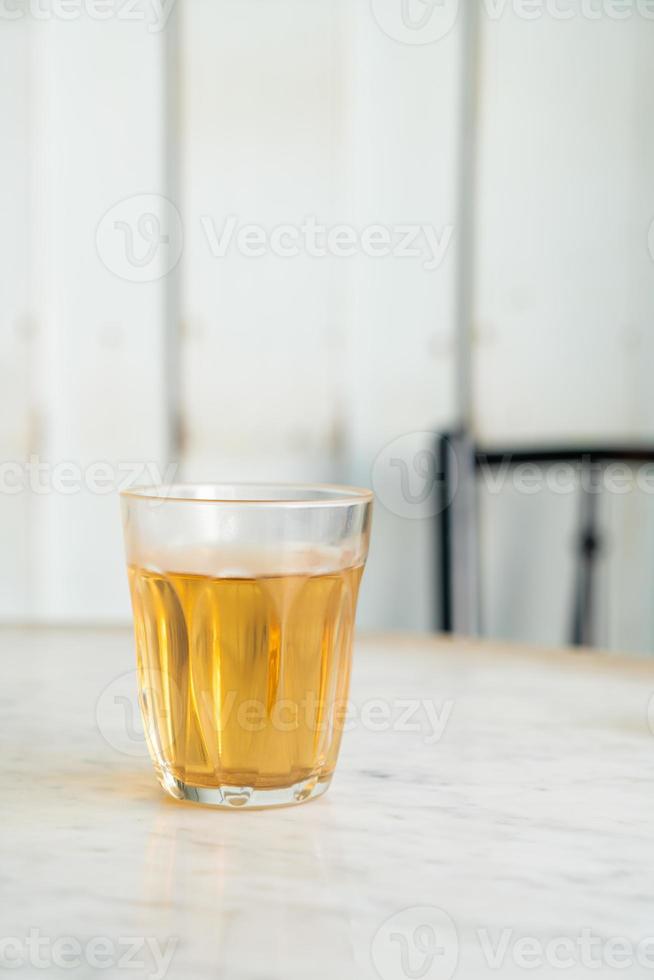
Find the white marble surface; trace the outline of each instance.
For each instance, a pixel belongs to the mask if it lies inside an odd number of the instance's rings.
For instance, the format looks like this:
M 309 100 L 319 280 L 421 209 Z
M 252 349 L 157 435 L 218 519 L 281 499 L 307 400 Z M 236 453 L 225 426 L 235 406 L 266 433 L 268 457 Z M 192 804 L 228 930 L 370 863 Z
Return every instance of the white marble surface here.
M 128 631 L 5 630 L 0 632 L 2 748 L 0 955 L 22 963 L 10 973 L 17 977 L 161 977 L 165 966 L 153 956 L 172 954 L 165 976 L 182 980 L 347 980 L 427 978 L 652 976 L 654 944 L 637 946 L 654 933 L 654 738 L 649 729 L 648 704 L 654 689 L 654 664 L 582 654 L 531 651 L 476 643 L 381 637 L 358 642 L 352 697 L 358 709 L 376 698 L 389 705 L 395 724 L 384 720 L 384 707 L 370 706 L 345 737 L 337 776 L 326 797 L 300 807 L 266 812 L 221 812 L 172 801 L 157 787 L 137 732 L 124 731 L 132 686 L 132 641 Z M 398 723 L 410 699 L 422 699 L 420 732 Z M 438 740 L 427 709 L 448 720 Z M 140 940 L 130 967 L 123 961 L 131 940 Z M 438 951 L 431 953 L 432 925 Z

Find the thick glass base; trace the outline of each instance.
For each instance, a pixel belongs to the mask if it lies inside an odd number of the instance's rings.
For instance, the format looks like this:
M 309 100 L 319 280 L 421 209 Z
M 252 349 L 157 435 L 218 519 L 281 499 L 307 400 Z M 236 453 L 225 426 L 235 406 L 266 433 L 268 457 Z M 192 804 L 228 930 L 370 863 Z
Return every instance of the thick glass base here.
M 328 790 L 332 777 L 320 779 L 312 777 L 285 788 L 256 788 L 249 786 L 221 786 L 213 787 L 195 786 L 185 783 L 168 773 L 160 773 L 159 778 L 162 786 L 169 795 L 176 799 L 227 809 L 258 809 L 297 805 L 319 797 Z

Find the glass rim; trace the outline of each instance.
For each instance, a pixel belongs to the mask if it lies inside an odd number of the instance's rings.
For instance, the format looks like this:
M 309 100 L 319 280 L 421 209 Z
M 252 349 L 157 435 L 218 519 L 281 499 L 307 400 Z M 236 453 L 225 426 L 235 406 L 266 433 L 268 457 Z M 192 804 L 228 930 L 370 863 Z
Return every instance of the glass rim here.
M 302 508 L 348 506 L 373 502 L 374 495 L 371 490 L 347 485 L 326 484 L 278 483 L 244 482 L 234 483 L 197 483 L 187 482 L 131 487 L 120 491 L 120 497 L 164 502 L 213 504 L 217 506 L 274 507 L 297 507 Z

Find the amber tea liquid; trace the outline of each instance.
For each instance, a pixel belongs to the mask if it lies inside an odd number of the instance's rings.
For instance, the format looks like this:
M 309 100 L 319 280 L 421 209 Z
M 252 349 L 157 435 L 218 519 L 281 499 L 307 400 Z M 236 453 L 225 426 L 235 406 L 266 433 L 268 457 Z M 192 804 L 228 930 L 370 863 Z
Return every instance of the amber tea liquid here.
M 176 780 L 193 787 L 233 787 L 237 806 L 239 788 L 278 789 L 299 785 L 297 798 L 311 794 L 316 783 L 328 783 L 336 763 L 341 734 L 342 714 L 349 684 L 353 623 L 362 565 L 329 573 L 222 577 L 176 572 L 159 572 L 130 565 L 129 574 L 133 607 L 144 728 L 161 781 L 173 792 Z

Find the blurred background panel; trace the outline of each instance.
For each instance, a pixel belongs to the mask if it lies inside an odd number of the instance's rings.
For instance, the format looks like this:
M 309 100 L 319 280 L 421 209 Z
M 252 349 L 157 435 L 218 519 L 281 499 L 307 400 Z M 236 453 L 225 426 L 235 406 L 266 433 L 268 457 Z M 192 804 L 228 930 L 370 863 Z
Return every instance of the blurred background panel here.
M 202 0 L 180 7 L 179 193 L 187 236 L 181 264 L 181 407 L 185 475 L 192 479 L 226 479 L 231 472 L 253 480 L 329 480 L 342 462 L 345 419 L 342 373 L 347 332 L 346 277 L 334 258 L 250 254 L 239 246 L 244 228 L 256 226 L 266 234 L 283 225 L 301 226 L 307 218 L 330 225 L 344 218 L 347 82 L 343 69 L 342 8 L 336 4 L 291 0 L 216 2 Z M 253 252 L 269 251 L 255 242 Z
M 358 230 L 426 222 L 448 236 L 456 224 L 460 31 L 443 41 L 439 56 L 399 44 L 379 30 L 366 3 L 290 0 L 222 2 L 195 0 L 180 7 L 179 193 L 187 236 L 181 264 L 181 408 L 184 477 L 320 480 L 369 484 L 374 460 L 385 444 L 407 433 L 450 424 L 454 416 L 455 246 L 453 242 L 436 271 L 411 258 L 244 255 L 233 240 L 223 258 L 212 253 L 231 227 L 261 226 L 269 233 L 282 225 L 300 227 L 308 220 L 329 229 L 345 224 Z M 430 629 L 434 623 L 433 540 L 424 521 L 410 522 L 380 506 L 362 598 L 361 621 L 368 626 Z
M 380 29 L 379 10 L 361 0 L 349 6 L 350 146 L 351 198 L 354 223 L 356 227 L 429 225 L 441 244 L 435 268 L 425 268 L 432 255 L 421 236 L 418 257 L 354 258 L 352 269 L 352 327 L 348 376 L 350 385 L 348 479 L 357 484 L 373 485 L 377 495 L 373 536 L 360 605 L 360 623 L 379 629 L 433 629 L 437 619 L 434 530 L 429 508 L 407 506 L 397 482 L 405 475 L 411 500 L 429 492 L 434 473 L 415 468 L 415 453 L 433 453 L 435 431 L 452 426 L 457 416 L 457 305 L 461 127 L 461 80 L 465 60 L 463 23 L 459 22 L 438 42 L 436 58 L 432 45 L 406 45 Z M 402 467 L 393 466 L 393 458 L 401 460 Z
M 0 617 L 25 618 L 29 611 L 30 559 L 29 534 L 30 496 L 20 490 L 20 468 L 28 454 L 34 423 L 32 404 L 31 362 L 34 339 L 34 324 L 30 316 L 30 238 L 28 232 L 31 211 L 30 180 L 30 51 L 29 23 L 24 19 L 2 25 L 0 32 L 0 110 L 3 150 L 0 156 L 0 266 L 2 270 L 0 316 L 0 458 L 5 462 L 3 488 L 0 503 Z
M 17 339 L 17 351 L 4 361 L 12 386 L 3 388 L 9 432 L 3 438 L 3 457 L 21 461 L 26 491 L 15 497 L 2 493 L 2 519 L 24 543 L 2 557 L 13 564 L 6 576 L 27 576 L 22 604 L 10 602 L 2 611 L 7 618 L 108 621 L 125 617 L 128 610 L 115 496 L 112 491 L 130 469 L 148 459 L 161 466 L 168 451 L 165 387 L 164 288 L 163 282 L 133 282 L 110 271 L 100 259 L 96 239 L 103 213 L 139 192 L 165 191 L 164 35 L 147 33 L 142 22 L 25 17 L 2 26 L 2 44 L 9 50 L 2 71 L 15 59 L 15 70 L 2 92 L 14 109 L 3 114 L 3 125 L 14 125 L 14 139 L 4 140 L 3 165 L 10 173 L 3 186 L 16 215 L 2 230 L 10 290 L 16 290 L 15 306 L 1 310 L 6 331 Z M 105 472 L 102 491 L 97 492 L 94 465 L 99 463 Z M 15 515 L 19 499 L 26 505 Z
M 624 20 L 576 15 L 565 21 L 546 16 L 525 21 L 508 5 L 501 19 L 479 16 L 479 92 L 474 249 L 475 300 L 472 345 L 472 419 L 476 440 L 487 448 L 651 445 L 654 419 L 650 374 L 654 356 L 654 269 L 647 239 L 654 212 L 654 84 L 654 24 L 633 13 Z M 578 531 L 579 495 L 546 491 L 533 495 L 517 493 L 510 478 L 501 490 L 489 494 L 487 485 L 480 487 L 485 629 L 492 634 L 560 644 L 573 616 L 573 552 Z M 602 546 L 598 561 L 598 634 L 604 646 L 651 650 L 654 638 L 649 599 L 654 589 L 654 536 L 652 496 L 636 489 L 626 495 L 604 493 L 599 503 Z
M 476 432 L 485 445 L 527 443 L 603 443 L 651 441 L 654 421 L 649 375 L 654 356 L 652 260 L 648 250 L 648 233 L 654 211 L 654 125 L 654 63 L 652 59 L 654 23 L 633 15 L 624 20 L 578 16 L 563 21 L 546 16 L 527 22 L 507 6 L 501 19 L 479 18 L 479 124 L 476 192 L 474 396 Z
M 571 3 L 569 18 L 522 16 L 514 5 L 427 4 L 420 0 L 178 0 L 161 8 L 146 1 L 98 19 L 81 6 L 77 16 L 62 17 L 58 4 L 0 21 L 3 135 L 0 246 L 4 274 L 0 316 L 0 457 L 4 471 L 0 501 L 0 617 L 6 620 L 125 622 L 129 617 L 115 489 L 132 480 L 314 480 L 372 485 L 377 493 L 375 532 L 359 610 L 362 628 L 431 630 L 440 624 L 438 436 L 462 427 L 480 449 L 651 445 L 654 416 L 648 373 L 654 355 L 651 226 L 654 216 L 653 21 L 633 9 L 628 17 L 592 16 Z M 479 571 L 480 629 L 490 635 L 556 644 L 570 638 L 583 498 L 576 483 L 567 493 L 523 491 L 511 474 L 492 479 L 478 472 L 473 496 L 479 516 L 471 525 Z M 601 495 L 595 605 L 597 642 L 616 648 L 654 650 L 654 628 L 648 600 L 654 586 L 652 493 L 642 490 Z M 307 254 L 306 225 L 353 231 L 359 243 L 351 256 Z M 415 232 L 414 254 L 365 255 L 360 237 L 371 231 L 396 237 L 407 227 Z M 270 236 L 289 232 L 300 237 L 298 255 L 269 248 Z

